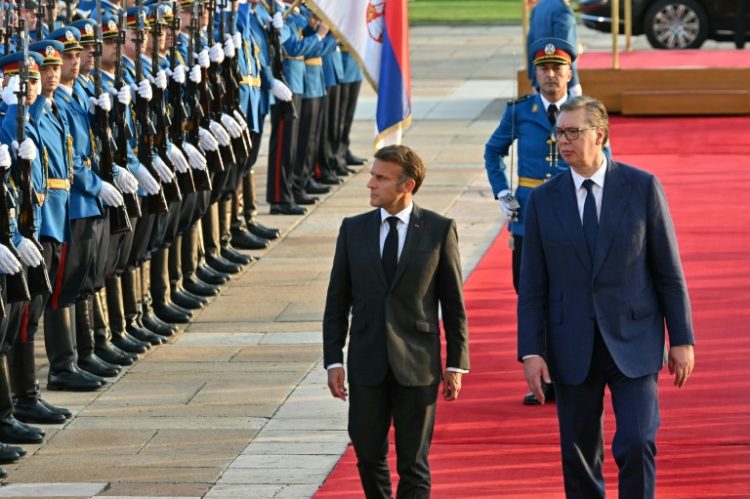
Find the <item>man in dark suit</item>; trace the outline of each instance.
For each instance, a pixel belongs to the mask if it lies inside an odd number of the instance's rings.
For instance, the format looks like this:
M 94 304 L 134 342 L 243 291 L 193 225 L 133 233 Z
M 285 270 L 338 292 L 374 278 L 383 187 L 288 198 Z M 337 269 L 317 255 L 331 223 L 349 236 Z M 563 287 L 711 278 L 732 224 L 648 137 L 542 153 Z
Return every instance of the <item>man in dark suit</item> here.
M 334 397 L 346 400 L 343 349 L 349 332 L 348 362 L 350 400 L 348 429 L 358 460 L 358 468 L 365 495 L 369 498 L 391 498 L 391 485 L 387 459 L 389 430 L 392 419 L 396 432 L 397 468 L 400 478 L 396 498 L 428 498 L 430 493 L 429 448 L 433 431 L 438 385 L 443 377 L 443 397 L 449 401 L 457 399 L 461 386 L 461 377 L 469 368 L 467 320 L 463 301 L 461 270 L 455 221 L 416 206 L 412 201 L 424 178 L 425 171 L 421 159 L 406 146 L 387 146 L 376 152 L 369 183 L 370 204 L 377 209 L 344 220 L 340 229 L 329 285 L 323 323 L 324 357 L 330 391 Z M 447 348 L 447 369 L 442 372 L 438 308 L 441 308 Z
M 602 149 L 610 134 L 606 110 L 600 102 L 588 97 L 577 97 L 562 104 L 555 131 L 561 155 L 572 168 L 536 189 L 528 201 L 518 308 L 518 352 L 529 386 L 543 404 L 544 396 L 539 381 L 555 379 L 566 496 L 577 498 L 604 498 L 605 489 L 602 471 L 603 447 L 601 420 L 605 386 L 610 386 L 617 425 L 612 451 L 619 469 L 619 497 L 653 498 L 655 483 L 655 438 L 659 423 L 657 378 L 665 359 L 665 321 L 669 334 L 668 365 L 678 387 L 683 387 L 694 367 L 694 339 L 689 300 L 670 212 L 660 182 L 650 173 L 605 158 Z

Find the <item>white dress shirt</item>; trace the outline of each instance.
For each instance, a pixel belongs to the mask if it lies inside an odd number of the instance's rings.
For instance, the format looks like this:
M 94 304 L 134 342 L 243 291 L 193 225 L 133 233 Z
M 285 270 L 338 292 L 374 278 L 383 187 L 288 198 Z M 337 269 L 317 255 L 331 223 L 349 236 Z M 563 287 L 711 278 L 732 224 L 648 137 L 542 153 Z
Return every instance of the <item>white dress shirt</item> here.
M 592 191 L 596 204 L 597 219 L 600 219 L 603 192 L 603 188 L 605 180 L 607 163 L 604 157 L 599 168 L 590 178 L 593 182 Z M 577 174 L 571 167 L 571 173 L 573 178 L 579 214 L 583 223 L 583 215 L 584 205 L 587 193 L 583 183 L 587 178 Z
M 546 99 L 541 93 L 540 96 L 546 113 L 548 108 L 551 104 L 555 104 L 557 106 L 558 112 L 559 114 L 560 108 L 568 99 L 568 95 L 567 94 L 562 98 L 559 100 L 555 102 L 551 102 Z
M 394 215 L 392 215 L 382 208 L 380 208 L 381 221 L 380 228 L 380 235 L 379 239 L 380 247 L 380 255 L 382 256 L 385 241 L 390 230 L 390 224 L 387 219 L 392 216 L 398 217 L 399 221 L 397 224 L 398 238 L 398 242 L 397 261 L 399 261 L 404 246 L 408 225 L 413 208 L 413 201 L 404 209 Z

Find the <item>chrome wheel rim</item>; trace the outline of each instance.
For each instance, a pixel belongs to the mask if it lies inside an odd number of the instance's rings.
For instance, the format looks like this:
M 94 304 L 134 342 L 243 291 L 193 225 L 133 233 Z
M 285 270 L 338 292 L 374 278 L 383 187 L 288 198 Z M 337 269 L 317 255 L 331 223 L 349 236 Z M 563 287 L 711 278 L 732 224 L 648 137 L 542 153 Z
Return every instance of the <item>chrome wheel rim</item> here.
M 698 15 L 693 9 L 686 5 L 678 3 L 669 4 L 657 12 L 652 23 L 652 27 L 655 37 L 664 47 L 672 49 L 686 48 L 698 38 L 700 31 L 700 21 Z

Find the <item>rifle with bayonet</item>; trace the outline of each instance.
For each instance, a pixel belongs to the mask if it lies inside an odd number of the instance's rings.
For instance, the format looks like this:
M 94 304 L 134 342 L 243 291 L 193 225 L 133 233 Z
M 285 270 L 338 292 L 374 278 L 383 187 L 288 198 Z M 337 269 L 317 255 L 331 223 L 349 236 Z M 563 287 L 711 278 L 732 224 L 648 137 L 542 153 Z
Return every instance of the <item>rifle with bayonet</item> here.
M 175 168 L 168 154 L 168 148 L 167 135 L 170 125 L 164 102 L 164 90 L 152 84 L 152 98 L 149 103 L 156 127 L 153 139 L 154 151 L 174 174 Z M 159 61 L 160 56 L 159 49 L 159 43 L 162 32 L 162 17 L 161 1 L 158 1 L 152 30 L 151 71 L 154 79 L 160 70 Z M 172 182 L 162 184 L 165 198 L 168 203 L 181 202 L 182 196 L 176 174 Z M 178 174 L 183 177 L 186 174 Z
M 201 81 L 198 87 L 200 98 L 200 107 L 202 108 L 199 122 L 199 126 L 209 131 L 214 98 L 209 81 L 208 69 L 201 67 Z M 206 151 L 206 156 L 208 167 L 214 174 L 223 172 L 225 169 L 230 167 L 231 163 L 224 163 L 225 152 L 224 151 L 225 147 L 219 146 L 218 151 Z M 205 6 L 202 2 L 194 1 L 193 18 L 191 22 L 195 21 L 196 25 L 194 32 L 195 39 L 193 43 L 196 48 L 200 47 L 200 21 L 202 14 L 204 8 L 209 8 L 209 18 L 207 30 L 212 32 L 211 28 L 213 21 L 213 17 L 210 11 L 210 6 Z M 213 41 L 209 36 L 208 42 L 209 44 Z
M 235 57 L 231 58 L 225 57 L 220 67 L 220 71 L 224 87 L 224 93 L 221 104 L 219 108 L 221 112 L 233 117 L 235 111 L 240 112 L 239 99 L 239 80 L 232 67 L 236 67 L 241 47 L 235 47 Z M 236 138 L 232 137 L 232 143 L 238 167 L 242 167 L 249 156 L 250 150 L 245 140 L 246 139 L 244 131 L 241 136 Z M 226 24 L 227 18 L 227 2 L 232 0 L 221 0 L 220 9 L 219 34 L 219 40 L 223 42 L 227 34 Z M 233 34 L 233 29 L 230 33 L 230 38 Z M 231 5 L 234 6 L 233 0 Z
M 41 253 L 42 247 L 36 238 L 35 227 L 35 204 L 40 204 L 32 182 L 32 165 L 31 161 L 17 157 L 17 172 L 18 176 L 17 187 L 20 197 L 18 219 L 18 230 L 21 235 L 32 242 Z M 19 19 L 19 25 L 17 39 L 20 46 L 16 49 L 22 53 L 23 57 L 19 65 L 19 89 L 17 93 L 17 123 L 16 138 L 18 145 L 22 144 L 26 137 L 25 131 L 29 82 L 28 53 L 29 38 L 24 19 Z M 43 262 L 35 267 L 29 267 L 27 276 L 28 292 L 30 296 L 45 294 L 51 294 L 52 290 L 46 266 Z
M 98 165 L 99 175 L 103 181 L 107 182 L 117 187 L 114 178 L 115 152 L 117 148 L 114 140 L 109 122 L 109 113 L 97 105 L 95 109 L 95 116 L 97 136 L 96 149 L 99 154 Z M 127 207 L 124 205 L 108 207 L 110 222 L 110 233 L 115 234 L 130 232 L 132 228 Z M 102 81 L 101 60 L 103 44 L 101 25 L 97 22 L 96 31 L 96 39 L 94 51 L 94 83 L 96 96 L 102 95 Z M 100 0 L 96 0 L 96 11 L 101 13 Z M 125 164 L 121 164 L 120 168 L 125 168 Z
M 113 108 L 113 122 L 115 134 L 116 146 L 115 150 L 116 158 L 115 163 L 124 169 L 129 163 L 128 149 L 131 131 L 127 120 L 127 108 L 123 105 L 115 97 Z M 125 20 L 123 12 L 120 12 L 118 18 L 118 32 L 116 40 L 115 68 L 114 89 L 122 89 L 126 84 L 124 80 L 124 66 L 122 58 L 122 49 L 125 42 Z M 129 194 L 124 194 L 125 205 L 130 218 L 140 218 L 142 214 L 140 206 L 140 201 L 137 193 L 131 193 Z
M 247 125 L 247 117 L 244 111 L 241 107 L 240 98 L 241 90 L 241 82 L 243 78 L 240 68 L 240 51 L 244 51 L 244 46 L 236 47 L 236 57 L 229 61 L 228 72 L 232 75 L 231 80 L 234 86 L 234 98 L 233 102 L 237 103 L 236 110 Z M 229 34 L 234 38 L 237 29 L 236 22 L 237 5 L 235 0 L 227 0 L 231 2 L 231 7 L 229 17 Z M 249 126 L 243 129 L 243 136 L 248 154 L 249 155 L 252 148 L 252 143 Z M 248 68 L 251 68 L 251 60 L 247 61 Z M 252 73 L 247 77 L 253 78 Z M 242 43 L 246 43 L 243 38 Z M 248 85 L 252 85 L 251 81 Z
M 159 189 L 157 193 L 147 195 L 147 207 L 151 213 L 159 213 L 168 211 L 168 206 L 160 178 L 153 165 L 154 155 L 154 137 L 156 133 L 150 114 L 148 102 L 137 94 L 135 100 L 137 139 L 138 149 L 137 154 L 139 162 L 145 167 L 151 176 L 159 182 Z M 145 39 L 144 11 L 143 0 L 137 0 L 137 13 L 135 45 L 135 84 L 139 85 L 143 78 L 143 61 L 141 56 Z
M 271 65 L 273 77 L 288 86 L 284 75 L 283 58 L 282 48 L 278 31 L 277 31 L 270 22 L 267 28 L 267 35 Z M 275 105 L 280 106 L 279 110 L 282 116 L 290 116 L 296 119 L 297 113 L 293 100 L 285 101 L 281 101 L 277 99 Z M 269 3 L 271 17 L 276 13 L 277 9 L 275 0 Z

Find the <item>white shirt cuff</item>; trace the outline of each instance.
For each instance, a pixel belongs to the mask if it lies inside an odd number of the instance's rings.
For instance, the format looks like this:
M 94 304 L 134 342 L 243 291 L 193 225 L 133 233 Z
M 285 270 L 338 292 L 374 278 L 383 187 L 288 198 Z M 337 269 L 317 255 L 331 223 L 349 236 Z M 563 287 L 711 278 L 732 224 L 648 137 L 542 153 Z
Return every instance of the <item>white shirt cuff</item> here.
M 535 354 L 529 354 L 531 355 L 526 355 L 522 357 L 522 360 L 527 360 L 525 359 L 541 357 L 541 355 Z
M 329 370 L 333 368 L 343 368 L 343 364 L 341 363 L 334 363 L 327 366 L 326 367 L 327 370 Z
M 462 373 L 465 374 L 469 372 L 469 370 L 465 369 L 451 367 L 447 367 L 446 370 L 446 371 Z

